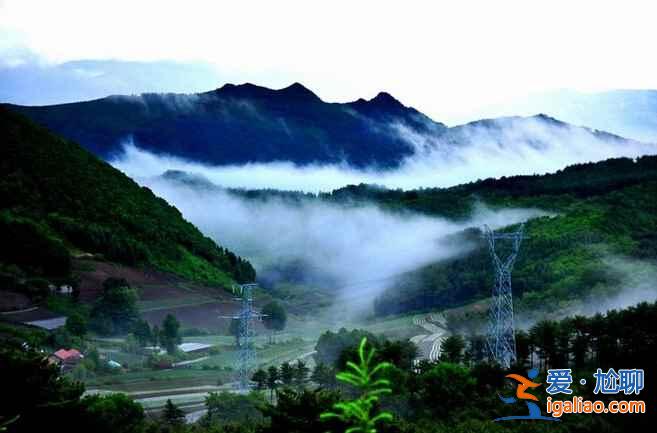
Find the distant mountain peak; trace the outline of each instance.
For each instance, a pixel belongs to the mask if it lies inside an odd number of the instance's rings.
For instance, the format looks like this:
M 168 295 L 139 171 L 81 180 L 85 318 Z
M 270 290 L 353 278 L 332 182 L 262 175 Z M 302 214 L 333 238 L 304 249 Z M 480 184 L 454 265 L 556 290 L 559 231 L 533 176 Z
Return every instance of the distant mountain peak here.
M 237 85 L 228 83 L 219 88 L 215 92 L 217 95 L 243 98 L 268 98 L 283 97 L 287 99 L 299 101 L 301 100 L 312 101 L 321 101 L 321 99 L 313 92 L 298 82 L 289 85 L 289 86 L 276 90 L 250 83 L 246 83 Z
M 542 113 L 528 116 L 507 116 L 492 118 L 486 118 L 477 120 L 461 125 L 456 126 L 456 128 L 467 126 L 475 127 L 500 128 L 511 122 L 527 122 L 533 120 L 557 126 L 568 126 L 568 124 L 560 120 Z
M 320 99 L 316 94 L 298 82 L 294 82 L 294 83 L 287 87 L 281 89 L 277 91 L 278 93 L 286 95 L 286 96 L 301 99 L 315 100 L 319 101 Z
M 399 107 L 403 107 L 405 106 L 390 94 L 385 91 L 380 92 L 373 98 L 369 102 L 378 105 L 392 107 L 390 106 Z
M 259 88 L 260 87 L 248 82 L 247 83 L 239 84 L 226 83 L 221 87 L 216 90 L 218 91 L 232 91 L 236 89 L 246 90 L 247 89 Z
M 274 91 L 268 88 L 260 86 L 247 82 L 239 85 L 228 83 L 224 84 L 223 86 L 215 90 L 216 94 L 221 95 L 236 97 L 252 98 L 255 97 L 266 97 L 271 95 Z
M 557 119 L 544 113 L 539 113 L 530 117 L 538 119 L 545 121 L 562 124 L 565 123 L 560 120 Z
M 375 114 L 375 115 L 388 114 L 398 115 L 404 113 L 416 113 L 416 110 L 405 106 L 390 94 L 384 91 L 380 92 L 374 97 L 368 100 L 361 98 L 346 104 L 362 113 Z

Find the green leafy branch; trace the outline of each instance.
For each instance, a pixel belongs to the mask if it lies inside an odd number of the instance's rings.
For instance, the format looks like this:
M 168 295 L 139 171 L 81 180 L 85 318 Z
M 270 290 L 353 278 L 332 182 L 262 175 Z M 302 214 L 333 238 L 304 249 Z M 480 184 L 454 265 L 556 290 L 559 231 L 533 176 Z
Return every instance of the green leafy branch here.
M 325 420 L 336 418 L 351 425 L 344 433 L 377 433 L 376 424 L 380 422 L 387 422 L 392 420 L 392 413 L 385 411 L 376 413 L 374 408 L 381 395 L 392 393 L 389 380 L 381 377 L 383 372 L 392 366 L 389 362 L 381 362 L 372 368 L 371 364 L 375 353 L 374 347 L 366 351 L 367 338 L 363 338 L 358 348 L 359 363 L 358 365 L 351 361 L 347 362 L 347 369 L 337 374 L 336 378 L 342 382 L 352 385 L 362 391 L 358 399 L 338 403 L 333 406 L 334 412 L 324 412 L 319 419 Z

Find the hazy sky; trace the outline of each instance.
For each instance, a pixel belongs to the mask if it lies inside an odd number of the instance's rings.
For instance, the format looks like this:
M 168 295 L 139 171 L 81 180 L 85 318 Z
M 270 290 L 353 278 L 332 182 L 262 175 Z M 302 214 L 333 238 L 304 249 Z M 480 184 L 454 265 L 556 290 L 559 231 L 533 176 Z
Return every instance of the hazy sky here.
M 600 90 L 615 88 L 657 88 L 657 56 L 652 55 L 657 37 L 657 3 L 646 1 L 469 1 L 326 1 L 161 1 L 58 1 L 0 0 L 0 68 L 5 72 L 18 68 L 23 82 L 37 67 L 41 74 L 31 82 L 47 92 L 43 70 L 76 60 L 161 61 L 171 61 L 212 65 L 214 71 L 190 78 L 189 91 L 196 91 L 210 83 L 249 81 L 277 89 L 298 80 L 329 101 L 344 101 L 373 96 L 382 89 L 437 119 L 446 121 L 483 106 L 500 103 L 528 93 L 557 89 Z M 182 91 L 185 87 L 184 79 L 176 85 L 160 78 L 154 68 L 153 83 L 144 84 L 148 76 L 137 79 L 108 77 L 96 92 L 154 89 Z M 109 75 L 99 62 L 94 69 L 74 68 L 78 83 Z M 4 80 L 1 98 L 17 98 L 6 86 L 19 87 L 19 81 Z M 91 90 L 82 90 L 92 97 L 99 96 Z

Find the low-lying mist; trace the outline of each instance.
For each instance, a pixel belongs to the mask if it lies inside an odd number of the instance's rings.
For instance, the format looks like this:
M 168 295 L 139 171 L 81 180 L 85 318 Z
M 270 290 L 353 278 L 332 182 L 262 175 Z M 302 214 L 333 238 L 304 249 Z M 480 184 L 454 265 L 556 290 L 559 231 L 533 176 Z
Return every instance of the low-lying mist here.
M 490 177 L 553 172 L 571 164 L 602 160 L 613 157 L 631 157 L 657 153 L 656 145 L 627 140 L 608 134 L 571 126 L 542 116 L 531 118 L 507 118 L 480 122 L 450 129 L 448 134 L 441 136 L 417 135 L 403 124 L 387 124 L 389 131 L 400 136 L 415 149 L 414 155 L 402 161 L 398 167 L 385 169 L 351 167 L 347 163 L 298 166 L 288 161 L 239 165 L 212 166 L 171 156 L 154 154 L 139 148 L 132 140 L 126 140 L 123 153 L 112 164 L 178 207 L 185 217 L 218 242 L 250 260 L 256 267 L 262 282 L 298 281 L 317 287 L 333 288 L 341 297 L 349 293 L 349 302 L 363 306 L 370 305 L 374 297 L 394 282 L 395 277 L 428 264 L 466 253 L 470 247 L 466 242 L 454 242 L 453 235 L 469 227 L 486 224 L 498 228 L 543 214 L 540 210 L 524 209 L 493 211 L 482 206 L 464 223 L 407 212 L 394 212 L 372 205 L 345 206 L 316 199 L 296 202 L 273 197 L 255 200 L 231 192 L 226 188 L 272 189 L 314 192 L 325 191 L 363 182 L 394 188 L 443 187 Z M 179 170 L 208 180 L 214 187 L 177 181 L 160 175 L 169 170 Z
M 348 294 L 349 301 L 360 306 L 368 306 L 376 295 L 394 281 L 394 277 L 422 266 L 467 252 L 472 246 L 447 237 L 470 227 L 486 224 L 492 227 L 499 227 L 527 220 L 545 213 L 534 209 L 513 209 L 496 211 L 480 206 L 467 222 L 455 222 L 408 212 L 392 212 L 373 205 L 344 205 L 316 200 L 291 201 L 273 197 L 265 199 L 248 199 L 226 190 L 183 183 L 163 177 L 138 178 L 137 180 L 181 210 L 184 216 L 216 241 L 250 260 L 255 266 L 262 280 L 273 284 L 289 278 L 290 269 L 295 269 L 299 275 L 294 276 L 313 286 L 326 288 L 335 292 L 336 296 Z
M 401 161 L 398 167 L 386 169 L 368 168 L 356 168 L 346 164 L 320 164 L 299 166 L 289 161 L 235 165 L 211 166 L 171 156 L 154 154 L 139 148 L 139 144 L 127 139 L 124 144 L 124 152 L 111 163 L 131 176 L 151 177 L 159 175 L 168 170 L 179 170 L 202 175 L 214 183 L 227 188 L 274 189 L 314 192 L 333 190 L 349 184 L 370 183 L 392 188 L 410 189 L 424 187 L 445 187 L 486 178 L 526 174 L 542 174 L 559 170 L 571 164 L 598 161 L 614 157 L 632 157 L 657 153 L 657 145 L 622 139 L 611 135 L 573 126 L 542 117 L 527 118 L 506 118 L 479 122 L 454 128 L 443 136 L 421 135 L 402 123 L 392 123 L 385 126 L 391 134 L 397 134 L 414 149 L 413 155 Z
M 615 287 L 611 287 L 604 293 L 599 293 L 595 296 L 586 298 L 580 303 L 566 310 L 567 315 L 574 315 L 579 314 L 588 316 L 614 309 L 622 309 L 643 302 L 652 302 L 657 301 L 657 263 L 610 254 L 605 257 L 603 261 L 609 273 L 613 274 L 618 283 Z
M 599 313 L 603 314 L 611 310 L 621 310 L 638 304 L 642 302 L 657 302 L 657 262 L 627 257 L 611 253 L 607 253 L 601 260 L 601 264 L 605 266 L 605 272 L 609 275 L 611 282 L 605 286 L 594 287 L 591 293 L 569 301 L 559 300 L 557 308 L 553 305 L 533 310 L 523 310 L 516 313 L 516 325 L 520 328 L 528 330 L 539 321 L 545 319 L 556 320 L 579 315 L 586 316 L 592 316 Z M 485 332 L 483 326 L 478 329 L 478 333 Z
M 523 296 L 513 298 L 516 305 L 514 313 L 516 328 L 528 331 L 541 320 L 561 320 L 568 317 L 581 316 L 591 317 L 597 314 L 604 314 L 612 310 L 621 310 L 638 304 L 642 302 L 657 302 L 657 263 L 651 260 L 643 260 L 615 254 L 608 252 L 602 257 L 600 263 L 609 278 L 609 283 L 592 287 L 590 293 L 582 294 L 569 299 L 555 299 L 541 306 L 537 306 L 532 303 L 531 308 L 523 304 Z M 487 310 L 476 310 L 472 315 L 466 315 L 457 309 L 455 313 L 448 313 L 450 325 L 455 331 L 467 335 L 483 335 L 487 333 L 488 319 Z

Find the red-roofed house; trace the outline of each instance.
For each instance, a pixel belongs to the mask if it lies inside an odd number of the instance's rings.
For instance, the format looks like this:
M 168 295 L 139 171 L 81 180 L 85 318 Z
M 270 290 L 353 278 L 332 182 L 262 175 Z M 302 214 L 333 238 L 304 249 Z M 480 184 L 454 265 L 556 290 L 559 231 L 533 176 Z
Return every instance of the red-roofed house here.
M 49 357 L 49 361 L 54 364 L 58 365 L 64 371 L 68 371 L 74 368 L 81 360 L 84 356 L 76 349 L 60 349 L 55 352 Z

